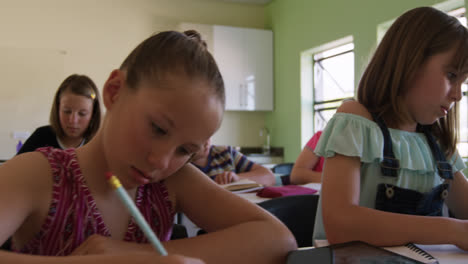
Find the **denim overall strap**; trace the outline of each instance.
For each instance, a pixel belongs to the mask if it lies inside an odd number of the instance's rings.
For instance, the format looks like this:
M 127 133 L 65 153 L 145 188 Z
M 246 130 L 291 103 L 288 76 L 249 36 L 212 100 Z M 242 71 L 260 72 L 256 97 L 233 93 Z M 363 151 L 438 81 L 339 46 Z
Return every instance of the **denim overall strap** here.
M 453 179 L 453 176 L 452 167 L 450 163 L 448 163 L 444 155 L 432 134 L 430 130 L 430 126 L 420 126 L 418 127 L 422 130 L 426 137 L 434 158 L 436 160 L 437 166 L 438 171 L 440 176 L 441 177 L 445 179 Z
M 380 165 L 381 167 L 381 171 L 383 176 L 394 177 L 398 177 L 398 170 L 400 169 L 400 165 L 399 160 L 395 158 L 393 151 L 391 137 L 388 129 L 383 120 L 374 113 L 371 114 L 374 120 L 380 128 L 382 132 L 384 140 L 383 159 Z

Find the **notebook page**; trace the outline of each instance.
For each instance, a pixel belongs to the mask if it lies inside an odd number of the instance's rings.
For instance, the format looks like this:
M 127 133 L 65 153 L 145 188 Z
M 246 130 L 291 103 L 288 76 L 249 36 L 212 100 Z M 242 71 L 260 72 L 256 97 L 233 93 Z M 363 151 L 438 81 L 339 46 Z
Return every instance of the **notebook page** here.
M 383 248 L 387 250 L 407 257 L 425 263 L 439 263 L 436 258 L 429 253 L 415 245 L 410 243 L 411 244 L 403 245 L 405 246 L 384 247 Z
M 262 189 L 263 185 L 257 183 L 257 182 L 247 179 L 243 179 L 236 182 L 233 182 L 228 184 L 220 185 L 222 187 L 234 193 L 238 193 L 249 192 L 256 190 Z
M 423 245 L 417 244 L 417 246 L 429 253 L 438 260 L 440 264 L 464 264 L 468 263 L 468 251 L 464 251 L 457 247 L 453 245 L 448 244 L 434 245 Z

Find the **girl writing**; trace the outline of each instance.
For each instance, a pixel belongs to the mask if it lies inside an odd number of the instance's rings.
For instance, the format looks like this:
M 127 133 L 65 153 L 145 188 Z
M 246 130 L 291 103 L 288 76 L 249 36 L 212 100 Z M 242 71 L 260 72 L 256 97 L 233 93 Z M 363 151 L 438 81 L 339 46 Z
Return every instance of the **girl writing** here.
M 100 125 L 101 120 L 100 101 L 97 87 L 91 79 L 85 75 L 72 74 L 63 81 L 57 90 L 54 97 L 50 115 L 50 125 L 39 127 L 34 132 L 26 141 L 17 154 L 33 151 L 40 147 L 53 146 L 51 147 L 64 149 L 72 147 L 76 148 L 81 146 L 88 142 L 96 133 Z
M 461 98 L 461 85 L 466 80 L 468 71 L 468 31 L 457 19 L 430 7 L 420 7 L 407 12 L 397 19 L 387 32 L 366 69 L 359 84 L 357 101 L 344 102 L 325 129 L 315 152 L 326 158 L 323 179 L 321 205 L 317 215 L 313 238 L 326 238 L 332 243 L 359 240 L 380 246 L 399 245 L 411 242 L 426 244 L 454 244 L 468 251 L 468 221 L 463 219 L 468 219 L 468 182 L 461 171 L 465 166 L 456 150 L 457 112 L 457 103 Z M 456 218 L 443 217 L 450 211 Z
M 154 250 L 119 200 L 105 178 L 105 173 L 110 172 L 117 176 L 144 216 L 169 253 L 190 256 L 209 263 L 284 263 L 287 252 L 296 248 L 294 238 L 285 226 L 273 217 L 253 204 L 220 188 L 188 161 L 220 126 L 224 105 L 224 86 L 217 65 L 195 31 L 184 34 L 169 31 L 160 33 L 147 39 L 134 49 L 118 70 L 113 71 L 104 85 L 102 98 L 107 112 L 101 128 L 89 143 L 77 149 L 64 150 L 47 148 L 17 156 L 0 167 L 0 243 L 11 235 L 13 251 L 45 256 L 74 256 L 64 258 L 42 257 L 0 252 L 0 258 L 8 257 L 10 261 L 33 263 L 87 263 L 91 257 L 82 255 L 104 255 L 95 258 L 102 263 L 138 259 L 143 262 Z M 197 225 L 209 233 L 195 238 L 169 241 L 174 214 L 179 211 L 183 212 Z M 153 258 L 154 264 L 162 258 Z

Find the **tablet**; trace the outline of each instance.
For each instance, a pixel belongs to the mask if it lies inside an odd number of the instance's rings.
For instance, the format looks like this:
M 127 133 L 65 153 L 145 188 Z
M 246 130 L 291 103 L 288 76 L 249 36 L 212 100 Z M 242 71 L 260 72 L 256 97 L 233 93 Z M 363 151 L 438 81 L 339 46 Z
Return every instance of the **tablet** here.
M 288 256 L 287 264 L 307 264 L 311 263 L 330 264 L 409 264 L 421 264 L 422 262 L 397 254 L 379 247 L 374 246 L 360 241 L 354 241 L 345 243 L 332 245 L 328 246 L 303 250 L 298 250 L 291 252 Z

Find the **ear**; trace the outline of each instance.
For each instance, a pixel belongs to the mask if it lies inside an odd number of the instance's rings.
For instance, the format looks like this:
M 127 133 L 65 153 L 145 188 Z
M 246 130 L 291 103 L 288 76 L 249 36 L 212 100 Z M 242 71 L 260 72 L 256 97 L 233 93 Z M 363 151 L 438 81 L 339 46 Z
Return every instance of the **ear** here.
M 113 70 L 105 83 L 103 89 L 103 103 L 108 110 L 112 107 L 119 97 L 119 96 L 122 92 L 125 82 L 125 74 L 123 71 L 116 69 L 117 70 Z

